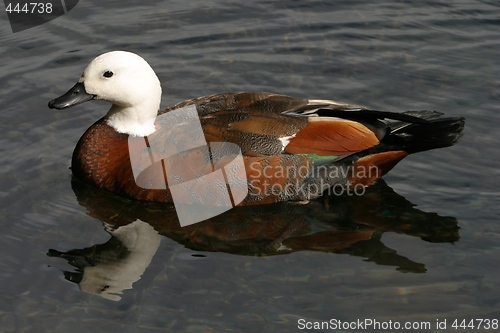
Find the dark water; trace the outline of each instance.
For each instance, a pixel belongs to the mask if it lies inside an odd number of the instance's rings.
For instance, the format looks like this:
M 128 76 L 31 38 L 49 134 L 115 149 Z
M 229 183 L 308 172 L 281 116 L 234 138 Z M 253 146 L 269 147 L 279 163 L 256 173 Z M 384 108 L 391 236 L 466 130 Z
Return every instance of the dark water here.
M 455 319 L 475 320 L 476 330 L 480 319 L 500 319 L 499 257 L 500 253 L 498 148 L 500 117 L 500 5 L 495 1 L 338 1 L 334 2 L 264 1 L 151 1 L 146 5 L 138 1 L 82 1 L 66 15 L 41 26 L 13 35 L 5 15 L 0 15 L 0 97 L 2 108 L 0 115 L 0 199 L 0 332 L 157 332 L 299 332 L 299 320 L 315 321 L 373 319 L 383 322 L 430 322 L 430 331 L 439 331 L 435 321 L 446 322 L 448 332 Z M 180 230 L 169 208 L 133 203 L 72 182 L 69 167 L 71 153 L 82 132 L 107 111 L 107 105 L 96 102 L 63 111 L 48 110 L 47 102 L 72 86 L 89 61 L 102 52 L 119 49 L 137 52 L 149 61 L 163 82 L 163 107 L 187 98 L 235 90 L 262 90 L 309 98 L 334 98 L 385 110 L 432 109 L 467 118 L 466 134 L 456 147 L 409 156 L 364 197 L 336 197 L 302 206 L 281 205 L 236 210 L 199 226 Z M 369 327 L 364 331 L 390 331 Z

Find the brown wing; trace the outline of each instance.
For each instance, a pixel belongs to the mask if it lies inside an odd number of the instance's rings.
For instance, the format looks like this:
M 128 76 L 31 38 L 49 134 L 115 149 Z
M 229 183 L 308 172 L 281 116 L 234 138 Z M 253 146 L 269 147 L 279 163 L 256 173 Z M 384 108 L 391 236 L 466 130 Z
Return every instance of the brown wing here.
M 221 141 L 236 143 L 241 149 L 243 154 L 247 156 L 260 156 L 264 155 L 269 156 L 282 154 L 284 146 L 280 139 L 284 137 L 292 136 L 307 125 L 307 118 L 303 117 L 299 118 L 273 113 L 267 113 L 260 111 L 248 112 L 250 111 L 220 111 L 200 118 L 207 142 L 214 142 Z
M 310 117 L 307 126 L 299 131 L 294 138 L 292 138 L 286 147 L 284 152 L 295 154 L 316 154 L 322 156 L 335 156 L 351 154 L 357 152 L 370 148 L 378 144 L 379 140 L 373 131 L 361 123 L 354 121 L 336 118 L 318 117 Z
M 163 111 L 165 112 L 189 105 L 196 105 L 205 136 L 208 142 L 224 141 L 234 143 L 240 146 L 244 155 L 249 156 L 278 155 L 284 152 L 294 154 L 345 155 L 369 148 L 379 143 L 379 140 L 372 130 L 364 125 L 355 121 L 329 117 L 308 116 L 308 113 L 320 108 L 325 108 L 340 111 L 344 110 L 363 109 L 359 106 L 328 100 L 309 100 L 262 92 L 238 92 L 207 96 L 179 103 Z

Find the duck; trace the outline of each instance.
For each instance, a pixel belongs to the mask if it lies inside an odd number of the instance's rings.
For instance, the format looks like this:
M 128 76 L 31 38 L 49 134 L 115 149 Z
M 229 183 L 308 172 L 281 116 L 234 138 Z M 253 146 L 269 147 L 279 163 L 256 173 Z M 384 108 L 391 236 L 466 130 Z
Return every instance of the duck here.
M 172 203 L 174 198 L 171 170 L 181 173 L 190 173 L 178 183 L 186 183 L 197 175 L 211 174 L 227 165 L 231 166 L 225 175 L 226 184 L 216 183 L 210 192 L 228 192 L 232 185 L 243 187 L 243 195 L 232 203 L 239 206 L 267 204 L 286 201 L 301 202 L 316 199 L 327 193 L 345 193 L 350 190 L 362 195 L 364 188 L 374 183 L 408 155 L 454 145 L 462 136 L 465 123 L 464 117 L 445 117 L 441 112 L 425 110 L 398 112 L 374 110 L 363 106 L 327 99 L 307 99 L 266 92 L 249 92 L 243 91 L 215 94 L 186 100 L 160 110 L 162 90 L 160 81 L 147 61 L 135 53 L 124 51 L 111 51 L 98 56 L 90 62 L 77 82 L 69 91 L 47 103 L 50 109 L 65 109 L 92 100 L 103 100 L 112 104 L 108 112 L 85 131 L 75 147 L 71 162 L 72 174 L 79 180 L 122 196 L 143 201 Z M 144 168 L 147 181 L 139 182 L 134 170 L 133 157 L 138 154 L 143 162 L 153 155 L 149 149 L 153 146 L 164 149 L 186 143 L 187 147 L 179 150 L 169 158 L 160 156 Z M 208 159 L 199 148 L 213 147 L 218 143 L 227 143 L 239 149 L 228 158 L 221 157 L 218 163 L 211 154 Z M 184 131 L 183 116 L 195 112 L 195 132 Z M 180 115 L 181 122 L 170 126 L 159 120 L 175 114 Z M 132 151 L 131 143 L 138 139 L 147 148 L 139 153 Z M 235 169 L 242 176 L 230 185 L 231 174 Z M 199 181 L 196 186 L 206 186 L 207 181 Z M 194 141 L 202 144 L 189 146 Z

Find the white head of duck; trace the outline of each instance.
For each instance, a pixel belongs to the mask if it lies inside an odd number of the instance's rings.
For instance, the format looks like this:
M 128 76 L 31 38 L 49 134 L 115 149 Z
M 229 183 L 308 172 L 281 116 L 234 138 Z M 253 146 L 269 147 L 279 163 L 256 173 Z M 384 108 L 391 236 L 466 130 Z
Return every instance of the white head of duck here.
M 152 68 L 143 58 L 136 54 L 124 51 L 112 51 L 96 57 L 85 69 L 77 84 L 62 96 L 49 102 L 49 108 L 64 109 L 93 99 L 107 101 L 113 104 L 106 115 L 107 123 L 119 132 L 135 136 L 148 136 L 156 130 L 154 124 L 160 104 L 162 91 L 159 79 Z

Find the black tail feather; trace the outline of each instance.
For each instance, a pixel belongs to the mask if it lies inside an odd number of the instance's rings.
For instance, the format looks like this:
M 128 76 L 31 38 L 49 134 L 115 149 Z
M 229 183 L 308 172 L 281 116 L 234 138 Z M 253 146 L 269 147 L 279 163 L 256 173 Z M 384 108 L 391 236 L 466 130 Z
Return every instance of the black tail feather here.
M 316 166 L 329 165 L 340 162 L 349 165 L 360 158 L 371 155 L 393 151 L 404 151 L 409 154 L 435 149 L 448 147 L 453 145 L 462 137 L 465 124 L 465 118 L 461 117 L 453 117 L 441 118 L 442 113 L 435 111 L 408 111 L 401 113 L 384 112 L 368 110 L 361 110 L 357 111 L 341 111 L 345 114 L 337 114 L 343 118 L 358 121 L 366 122 L 375 119 L 382 119 L 387 127 L 387 132 L 378 145 L 356 153 L 351 155 L 343 156 L 321 162 L 315 162 Z M 319 109 L 326 114 L 327 110 Z M 329 116 L 333 116 L 330 112 Z
M 354 110 L 346 110 L 324 109 L 319 109 L 314 112 L 319 116 L 330 117 L 337 117 L 350 120 L 363 122 L 371 120 L 373 121 L 376 120 L 388 119 L 401 121 L 407 123 L 428 123 L 427 117 L 423 115 L 429 111 L 412 111 L 401 113 L 392 112 L 388 111 L 381 111 L 364 109 Z M 433 111 L 429 112 L 433 113 Z
M 465 119 L 460 116 L 455 118 L 440 118 L 430 119 L 425 123 L 414 123 L 397 129 L 388 134 L 382 141 L 383 144 L 388 144 L 392 146 L 396 149 L 401 149 L 410 154 L 433 149 L 448 147 L 454 145 L 462 136 L 465 123 Z

